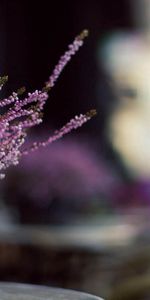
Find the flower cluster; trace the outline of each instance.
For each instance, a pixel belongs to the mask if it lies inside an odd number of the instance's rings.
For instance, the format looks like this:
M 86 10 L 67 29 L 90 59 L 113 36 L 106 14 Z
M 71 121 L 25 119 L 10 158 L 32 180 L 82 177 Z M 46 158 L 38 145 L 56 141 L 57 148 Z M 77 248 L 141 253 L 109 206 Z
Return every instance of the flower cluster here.
M 46 146 L 54 141 L 59 139 L 64 135 L 70 132 L 70 131 L 79 127 L 87 121 L 95 114 L 95 110 L 91 110 L 90 112 L 76 116 L 72 119 L 64 126 L 59 130 L 55 131 L 54 134 L 45 141 L 38 142 L 34 142 L 29 149 L 21 150 L 21 147 L 24 143 L 26 139 L 27 135 L 27 129 L 39 124 L 42 122 L 42 114 L 44 106 L 48 97 L 48 93 L 54 85 L 60 74 L 68 62 L 71 58 L 78 50 L 82 46 L 84 38 L 86 37 L 88 33 L 85 29 L 81 34 L 77 36 L 71 45 L 69 45 L 68 49 L 63 56 L 61 56 L 51 75 L 42 90 L 37 90 L 32 93 L 28 93 L 27 97 L 23 98 L 21 96 L 25 90 L 22 88 L 15 92 L 7 98 L 0 100 L 0 107 L 9 107 L 4 114 L 0 115 L 0 178 L 4 178 L 5 174 L 2 172 L 11 165 L 15 165 L 18 164 L 19 160 L 22 155 L 26 155 L 42 146 Z M 0 78 L 0 90 L 7 80 L 7 76 L 5 76 Z

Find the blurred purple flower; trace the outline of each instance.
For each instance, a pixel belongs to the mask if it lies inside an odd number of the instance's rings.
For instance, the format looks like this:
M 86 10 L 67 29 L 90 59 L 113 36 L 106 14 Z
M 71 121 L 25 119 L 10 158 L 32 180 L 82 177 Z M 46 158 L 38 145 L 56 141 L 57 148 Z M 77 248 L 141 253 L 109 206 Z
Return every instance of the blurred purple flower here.
M 16 180 L 13 184 L 13 188 L 20 189 L 20 193 L 26 197 L 41 204 L 45 202 L 48 203 L 54 198 L 67 199 L 79 199 L 81 202 L 86 201 L 92 197 L 102 195 L 109 196 L 116 183 L 116 177 L 113 173 L 100 158 L 91 147 L 85 144 L 71 139 L 55 143 L 49 147 L 46 148 L 41 151 L 37 149 L 36 153 L 32 153 L 28 156 L 22 158 L 20 165 L 16 167 L 15 172 Z M 9 179 L 11 182 L 11 172 L 8 173 L 8 179 L 4 184 L 8 185 Z
M 113 202 L 117 209 L 125 211 L 130 211 L 140 207 L 145 207 L 150 208 L 150 180 L 148 179 L 141 178 L 138 180 L 130 180 L 130 182 L 125 182 L 121 184 L 114 190 L 113 197 Z

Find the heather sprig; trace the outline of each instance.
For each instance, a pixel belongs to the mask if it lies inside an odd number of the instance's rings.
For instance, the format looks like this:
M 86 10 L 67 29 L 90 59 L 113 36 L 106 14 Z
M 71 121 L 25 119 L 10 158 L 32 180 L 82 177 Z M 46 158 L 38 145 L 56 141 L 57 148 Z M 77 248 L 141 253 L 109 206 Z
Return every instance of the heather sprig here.
M 74 39 L 73 43 L 68 46 L 68 50 L 60 58 L 51 75 L 42 90 L 37 90 L 34 92 L 27 94 L 27 97 L 23 98 L 19 97 L 25 92 L 25 88 L 21 88 L 16 92 L 14 92 L 7 98 L 0 100 L 0 107 L 5 107 L 7 108 L 6 112 L 0 115 L 0 178 L 4 178 L 4 173 L 2 172 L 10 166 L 18 164 L 19 160 L 22 155 L 28 154 L 42 146 L 46 146 L 54 141 L 58 140 L 63 136 L 68 133 L 72 130 L 77 128 L 81 126 L 90 119 L 96 113 L 95 110 L 91 110 L 90 112 L 76 116 L 72 119 L 64 126 L 59 130 L 55 131 L 53 135 L 46 140 L 47 141 L 35 142 L 29 149 L 21 151 L 21 147 L 25 142 L 27 135 L 27 129 L 37 125 L 41 123 L 43 119 L 43 109 L 46 102 L 48 98 L 48 93 L 50 89 L 54 86 L 56 81 L 67 64 L 71 58 L 79 49 L 83 44 L 83 40 L 87 35 L 89 31 L 85 30 Z M 7 75 L 0 78 L 0 90 L 8 79 Z
M 87 30 L 83 30 L 80 35 L 77 36 L 73 42 L 73 43 L 68 46 L 68 50 L 61 56 L 59 62 L 58 60 L 58 64 L 55 67 L 51 75 L 46 83 L 46 87 L 45 85 L 46 90 L 52 88 L 54 85 L 59 76 L 63 70 L 64 68 L 70 60 L 72 56 L 76 53 L 83 44 L 83 41 L 86 36 L 87 38 L 88 32 Z
M 65 125 L 59 130 L 56 130 L 52 136 L 51 136 L 46 140 L 41 142 L 37 142 L 33 143 L 33 144 L 30 148 L 25 150 L 21 152 L 21 155 L 26 155 L 38 149 L 39 147 L 44 146 L 44 147 L 59 139 L 65 135 L 66 134 L 70 132 L 74 129 L 76 129 L 79 127 L 80 127 L 86 122 L 92 118 L 96 113 L 96 111 L 94 110 L 92 110 L 87 113 L 83 115 L 83 114 L 78 115 L 80 116 L 76 116 L 72 119 Z

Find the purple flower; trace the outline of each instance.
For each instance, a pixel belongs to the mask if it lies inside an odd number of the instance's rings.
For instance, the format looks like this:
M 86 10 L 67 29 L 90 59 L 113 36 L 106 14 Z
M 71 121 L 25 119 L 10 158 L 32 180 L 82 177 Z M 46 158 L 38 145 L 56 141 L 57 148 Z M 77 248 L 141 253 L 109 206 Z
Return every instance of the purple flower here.
M 31 147 L 23 151 L 22 152 L 21 147 L 24 143 L 26 139 L 27 135 L 27 129 L 39 124 L 42 122 L 42 114 L 44 106 L 48 98 L 48 92 L 54 85 L 59 76 L 66 65 L 71 58 L 78 50 L 83 44 L 83 40 L 87 35 L 87 31 L 85 30 L 78 36 L 75 39 L 63 56 L 61 57 L 48 80 L 42 90 L 37 90 L 32 93 L 28 93 L 27 97 L 22 99 L 20 96 L 24 90 L 18 90 L 17 92 L 13 92 L 9 97 L 1 100 L 0 103 L 0 107 L 5 107 L 11 105 L 4 114 L 0 115 L 0 178 L 2 178 L 6 175 L 2 172 L 10 166 L 18 164 L 20 157 L 36 150 L 42 146 L 46 146 L 56 140 L 60 139 L 64 135 L 68 133 L 72 130 L 77 128 L 81 126 L 91 118 L 95 114 L 95 110 L 91 110 L 91 111 L 87 113 L 82 115 L 76 116 L 72 119 L 64 126 L 59 130 L 55 131 L 53 135 L 46 140 L 45 141 L 35 142 L 31 145 Z M 6 76 L 0 78 L 0 90 L 8 78 Z

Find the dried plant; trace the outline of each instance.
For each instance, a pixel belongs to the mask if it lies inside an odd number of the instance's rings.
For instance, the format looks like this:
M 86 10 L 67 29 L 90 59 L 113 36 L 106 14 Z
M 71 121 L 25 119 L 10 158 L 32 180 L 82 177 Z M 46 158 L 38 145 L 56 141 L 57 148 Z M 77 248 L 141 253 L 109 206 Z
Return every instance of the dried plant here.
M 64 135 L 68 133 L 72 130 L 77 128 L 81 126 L 90 119 L 95 114 L 95 110 L 91 110 L 90 112 L 76 116 L 60 129 L 54 132 L 55 133 L 46 140 L 47 141 L 34 142 L 30 148 L 22 151 L 21 148 L 25 141 L 27 136 L 27 129 L 35 126 L 41 123 L 43 119 L 43 115 L 42 114 L 44 106 L 48 98 L 48 94 L 51 89 L 54 85 L 62 71 L 67 64 L 71 58 L 79 49 L 83 44 L 83 40 L 88 34 L 87 30 L 85 30 L 74 39 L 73 43 L 68 46 L 68 50 L 60 58 L 51 75 L 42 90 L 37 90 L 32 93 L 28 93 L 27 97 L 24 98 L 20 97 L 24 92 L 26 90 L 23 88 L 19 89 L 17 92 L 13 92 L 9 97 L 4 99 L 0 101 L 0 107 L 5 107 L 11 105 L 0 117 L 0 177 L 1 179 L 5 177 L 4 171 L 11 165 L 15 165 L 18 164 L 19 160 L 22 155 L 26 155 L 42 146 L 46 146 L 51 143 L 59 139 Z M 0 78 L 0 90 L 5 83 L 9 78 L 5 76 Z

